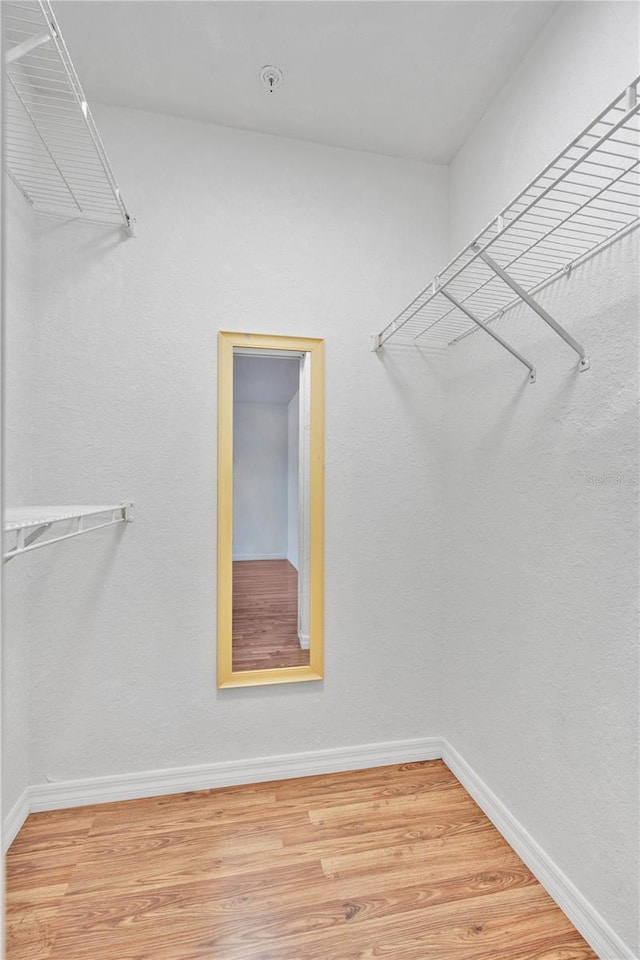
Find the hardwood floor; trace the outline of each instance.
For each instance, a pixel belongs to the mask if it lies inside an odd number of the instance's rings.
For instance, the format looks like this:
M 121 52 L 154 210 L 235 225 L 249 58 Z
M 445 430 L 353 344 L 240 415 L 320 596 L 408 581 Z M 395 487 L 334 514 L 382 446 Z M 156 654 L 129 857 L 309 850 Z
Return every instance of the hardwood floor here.
M 300 649 L 297 630 L 298 604 L 298 575 L 294 567 L 286 560 L 238 561 L 233 563 L 233 611 L 232 615 L 233 657 L 233 670 L 237 671 L 305 665 L 309 665 L 309 650 Z
M 374 960 L 597 960 L 595 955 L 441 761 L 411 764 L 30 815 L 7 856 L 7 960 Z

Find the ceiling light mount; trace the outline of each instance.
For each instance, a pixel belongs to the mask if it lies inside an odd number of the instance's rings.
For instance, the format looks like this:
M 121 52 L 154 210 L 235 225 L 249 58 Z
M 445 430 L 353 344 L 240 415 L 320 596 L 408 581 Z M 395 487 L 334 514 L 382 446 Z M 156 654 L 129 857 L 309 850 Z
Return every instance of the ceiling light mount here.
M 270 93 L 273 93 L 276 88 L 282 83 L 283 77 L 282 71 L 277 67 L 270 65 L 265 65 L 260 72 L 260 76 L 262 83 L 266 86 Z

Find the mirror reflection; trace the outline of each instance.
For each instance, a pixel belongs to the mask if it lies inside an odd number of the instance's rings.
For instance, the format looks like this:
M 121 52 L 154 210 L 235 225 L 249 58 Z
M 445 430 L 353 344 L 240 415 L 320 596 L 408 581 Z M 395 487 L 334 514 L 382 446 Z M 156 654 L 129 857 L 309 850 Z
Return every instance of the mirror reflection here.
M 220 332 L 218 340 L 218 683 L 220 687 L 318 680 L 323 678 L 324 479 L 324 343 L 321 339 Z
M 233 546 L 232 667 L 234 672 L 309 665 L 308 582 L 309 453 L 308 440 L 309 400 L 305 385 L 305 354 L 292 352 L 264 353 L 235 347 L 233 359 Z

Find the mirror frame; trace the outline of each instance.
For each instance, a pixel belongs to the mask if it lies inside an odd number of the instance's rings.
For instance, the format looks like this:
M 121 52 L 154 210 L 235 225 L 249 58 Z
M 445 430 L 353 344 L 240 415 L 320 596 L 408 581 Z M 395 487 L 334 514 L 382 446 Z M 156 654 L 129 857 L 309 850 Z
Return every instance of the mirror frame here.
M 324 623 L 324 341 L 320 339 L 251 334 L 219 331 L 218 340 L 218 483 L 217 506 L 218 513 L 217 544 L 217 616 L 218 688 L 236 687 L 323 679 L 324 653 L 323 635 Z M 303 352 L 310 356 L 310 533 L 309 564 L 310 618 L 310 665 L 233 672 L 232 649 L 233 528 L 233 372 L 234 346 L 246 349 Z

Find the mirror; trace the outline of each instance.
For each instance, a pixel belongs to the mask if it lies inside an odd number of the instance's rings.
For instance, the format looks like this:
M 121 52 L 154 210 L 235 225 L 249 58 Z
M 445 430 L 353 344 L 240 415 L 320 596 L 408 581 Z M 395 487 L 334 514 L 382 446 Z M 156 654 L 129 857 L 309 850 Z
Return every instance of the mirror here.
M 324 341 L 315 339 L 220 332 L 218 356 L 218 687 L 226 687 L 323 679 L 324 413 Z

